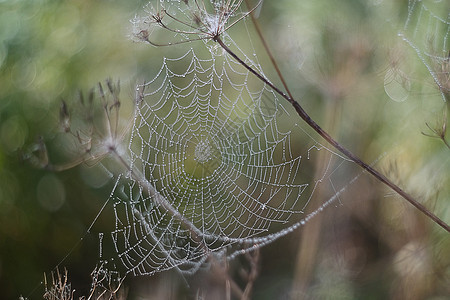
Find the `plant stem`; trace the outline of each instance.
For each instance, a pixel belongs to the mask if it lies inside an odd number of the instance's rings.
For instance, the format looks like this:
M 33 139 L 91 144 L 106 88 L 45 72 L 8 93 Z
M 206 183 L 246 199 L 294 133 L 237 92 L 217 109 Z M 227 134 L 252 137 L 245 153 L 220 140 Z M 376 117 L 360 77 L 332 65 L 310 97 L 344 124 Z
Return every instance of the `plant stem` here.
M 256 19 L 253 12 L 249 14 L 251 15 L 250 16 L 253 24 L 255 28 L 259 38 L 261 41 L 265 50 L 268 55 L 271 62 L 283 86 L 287 93 L 287 94 L 290 98 L 294 98 L 288 87 L 283 75 L 282 74 L 274 57 L 268 46 L 268 45 L 263 35 L 260 27 L 259 24 Z M 250 11 L 251 7 L 249 1 L 250 0 L 245 0 L 246 5 L 249 11 Z
M 374 176 L 378 180 L 382 182 L 414 206 L 424 214 L 448 232 L 450 232 L 450 226 L 429 210 L 426 207 L 416 200 L 387 178 L 362 160 L 335 140 L 312 119 L 295 99 L 282 91 L 241 59 L 221 40 L 220 36 L 216 36 L 214 39 L 223 49 L 237 61 L 260 80 L 269 86 L 277 93 L 292 105 L 299 116 L 315 131 L 330 144 L 349 159 Z

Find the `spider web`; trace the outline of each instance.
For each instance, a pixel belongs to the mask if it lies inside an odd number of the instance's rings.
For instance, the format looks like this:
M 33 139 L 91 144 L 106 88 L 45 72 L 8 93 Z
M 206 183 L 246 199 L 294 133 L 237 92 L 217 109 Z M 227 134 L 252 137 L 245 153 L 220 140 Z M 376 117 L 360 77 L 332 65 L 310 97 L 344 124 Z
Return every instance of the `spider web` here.
M 225 52 L 216 47 L 215 43 L 205 40 L 176 58 L 164 58 L 162 66 L 153 79 L 137 86 L 136 105 L 128 152 L 122 156 L 128 170 L 120 175 L 108 201 L 113 202 L 115 227 L 111 235 L 117 257 L 127 274 L 147 275 L 173 268 L 188 274 L 194 273 L 209 259 L 216 257 L 230 258 L 267 244 L 301 226 L 338 198 L 344 187 L 325 202 L 309 209 L 314 192 L 322 182 L 328 182 L 334 171 L 332 163 L 345 160 L 319 143 L 310 133 L 291 120 L 288 109 L 284 107 L 271 88 L 257 78 Z M 230 37 L 226 31 L 220 36 L 250 66 L 264 75 L 249 37 L 249 57 Z M 327 152 L 328 166 L 314 181 L 314 170 L 311 162 L 318 153 Z M 177 29 L 174 40 L 184 45 L 192 36 Z M 184 5 L 179 1 L 167 1 L 179 5 Z M 222 7 L 214 2 L 215 11 Z M 233 10 L 238 1 L 231 1 Z M 188 20 L 180 23 L 186 28 Z M 176 17 L 183 18 L 178 10 Z M 242 21 L 245 31 L 248 26 Z M 186 14 L 192 14 L 192 10 L 187 10 Z M 150 22 L 149 18 L 140 23 Z M 101 234 L 100 244 L 105 235 Z
M 297 124 L 290 122 L 288 110 L 284 108 L 272 90 L 212 42 L 202 38 L 215 32 L 216 28 L 227 28 L 229 12 L 234 12 L 236 18 L 246 14 L 236 8 L 242 1 L 211 2 L 212 14 L 207 13 L 202 1 L 187 5 L 185 12 L 180 9 L 183 3 L 176 1 L 158 2 L 165 9 L 149 18 L 133 20 L 137 35 L 148 41 L 148 35 L 153 35 L 150 27 L 145 27 L 165 14 L 169 15 L 171 23 L 164 23 L 163 27 L 173 34 L 174 40 L 165 44 L 183 44 L 187 41 L 196 40 L 194 32 L 206 43 L 197 43 L 199 49 L 192 49 L 175 59 L 164 58 L 162 67 L 152 80 L 138 86 L 136 109 L 129 147 L 128 172 L 121 175 L 111 196 L 115 213 L 116 225 L 112 238 L 117 255 L 126 272 L 136 275 L 146 275 L 172 268 L 190 274 L 199 269 L 212 253 L 230 258 L 273 241 L 300 226 L 337 198 L 338 193 L 312 213 L 306 215 L 305 211 L 318 185 L 330 176 L 331 157 L 338 156 L 319 143 Z M 250 66 L 264 75 L 248 34 L 250 57 L 235 43 L 225 31 L 220 36 Z M 329 168 L 313 182 L 308 162 L 321 150 L 328 151 L 330 162 Z M 197 30 L 191 29 L 195 24 L 188 20 L 203 18 Z M 242 20 L 243 28 L 247 30 L 246 22 Z M 229 23 L 236 19 L 231 17 Z M 150 4 L 147 8 L 154 9 Z
M 450 29 L 450 5 L 448 1 L 426 1 L 410 0 L 408 4 L 408 15 L 403 30 L 398 34 L 415 52 L 428 71 L 439 88 L 443 100 L 447 102 L 450 89 L 450 76 L 449 78 L 450 65 L 449 61 L 450 57 L 450 47 L 449 43 Z
M 337 156 L 317 142 L 296 124 L 285 125 L 279 118 L 289 118 L 287 110 L 280 104 L 274 93 L 228 55 L 214 55 L 202 60 L 192 49 L 178 59 L 165 59 L 162 67 L 154 79 L 138 87 L 139 94 L 130 144 L 131 171 L 120 178 L 112 194 L 117 228 L 112 235 L 117 254 L 127 271 L 137 275 L 150 274 L 175 267 L 187 273 L 195 272 L 209 256 L 211 252 L 224 252 L 229 257 L 266 244 L 306 222 L 304 212 L 318 184 L 330 175 L 328 169 L 312 187 L 310 174 L 302 174 L 302 166 L 321 150 L 329 151 L 331 156 Z
M 201 10 L 202 6 L 181 8 L 184 1 L 159 1 L 172 20 L 165 25 L 173 35 L 164 37 L 164 44 L 194 45 L 186 42 L 204 40 L 177 58 L 164 57 L 162 66 L 153 79 L 137 87 L 136 106 L 128 152 L 121 157 L 127 165 L 127 171 L 119 175 L 108 202 L 113 202 L 115 227 L 111 235 L 117 257 L 126 272 L 135 275 L 148 275 L 174 268 L 184 273 L 194 273 L 209 259 L 219 256 L 230 258 L 267 244 L 301 226 L 336 200 L 345 188 L 334 192 L 334 196 L 311 209 L 313 195 L 320 184 L 332 180 L 333 164 L 339 166 L 345 159 L 322 145 L 311 134 L 297 124 L 290 121 L 289 108 L 285 108 L 271 89 L 207 38 L 218 21 L 214 16 L 222 7 L 220 1 L 210 3 L 214 13 L 210 15 Z M 436 64 L 445 62 L 448 49 L 449 22 L 431 11 L 425 1 L 410 1 L 406 23 L 400 35 L 416 52 L 439 86 L 445 100 L 445 87 L 441 72 L 436 71 Z M 225 31 L 220 36 L 250 66 L 265 76 L 248 33 L 248 50 L 242 50 Z M 319 176 L 310 164 L 321 150 L 327 152 L 328 166 Z M 134 34 L 141 35 L 143 26 L 153 22 L 151 18 L 136 19 L 132 21 L 138 30 Z M 192 15 L 206 19 L 198 29 L 193 29 Z M 159 35 L 149 26 L 143 37 Z M 231 22 L 246 14 L 238 9 Z M 231 0 L 231 11 L 241 2 Z M 238 25 L 247 30 L 246 19 Z M 425 18 L 429 24 L 422 30 Z M 356 177 L 345 186 L 356 181 Z M 150 4 L 148 10 L 155 10 Z

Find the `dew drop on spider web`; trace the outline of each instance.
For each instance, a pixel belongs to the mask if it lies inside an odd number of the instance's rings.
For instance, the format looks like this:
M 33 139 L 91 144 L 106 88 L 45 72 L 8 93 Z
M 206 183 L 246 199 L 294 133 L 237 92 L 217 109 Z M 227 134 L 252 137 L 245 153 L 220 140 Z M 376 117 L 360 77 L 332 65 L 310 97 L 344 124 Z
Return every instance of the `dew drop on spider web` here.
M 101 232 L 98 234 L 99 238 L 99 258 L 102 258 L 103 254 L 103 249 L 102 249 L 104 233 Z

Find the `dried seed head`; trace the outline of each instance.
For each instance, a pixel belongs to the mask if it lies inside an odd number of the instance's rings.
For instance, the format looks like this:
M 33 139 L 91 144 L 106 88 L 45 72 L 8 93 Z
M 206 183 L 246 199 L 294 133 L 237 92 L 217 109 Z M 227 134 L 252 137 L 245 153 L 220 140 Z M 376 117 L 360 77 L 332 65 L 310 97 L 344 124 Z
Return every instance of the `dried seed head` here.
M 244 0 L 216 1 L 214 0 L 198 0 L 191 3 L 187 0 L 182 1 L 186 5 L 181 5 L 181 1 L 165 1 L 159 0 L 156 5 L 148 4 L 144 7 L 145 15 L 142 17 L 135 17 L 131 22 L 133 25 L 133 31 L 132 36 L 134 40 L 148 43 L 154 46 L 165 46 L 200 40 L 215 40 L 230 28 L 246 17 L 263 2 L 261 0 L 257 3 L 254 8 L 247 12 L 243 12 L 239 9 Z M 166 37 L 174 37 L 173 41 L 162 43 L 158 43 L 151 40 L 151 35 L 155 28 L 163 29 L 171 34 Z

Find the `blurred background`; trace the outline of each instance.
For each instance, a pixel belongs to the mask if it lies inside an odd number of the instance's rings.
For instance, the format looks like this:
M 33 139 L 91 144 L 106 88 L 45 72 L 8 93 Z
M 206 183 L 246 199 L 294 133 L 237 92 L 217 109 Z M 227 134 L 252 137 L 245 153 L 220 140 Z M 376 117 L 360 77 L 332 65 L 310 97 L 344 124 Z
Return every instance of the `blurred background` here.
M 0 289 L 4 299 L 17 299 L 20 295 L 33 299 L 41 299 L 44 292 L 43 278 L 58 266 L 67 268 L 77 298 L 90 290 L 90 275 L 98 259 L 98 235 L 85 233 L 109 195 L 111 184 L 95 165 L 77 167 L 63 172 L 53 172 L 39 168 L 23 158 L 41 137 L 46 143 L 51 160 L 64 161 L 69 146 L 60 142 L 59 110 L 62 99 L 76 99 L 79 90 L 87 91 L 108 77 L 121 82 L 122 106 L 131 107 L 136 83 L 151 79 L 160 67 L 164 56 L 170 56 L 172 49 L 154 48 L 130 41 L 130 21 L 147 1 L 104 0 L 100 1 L 0 0 Z M 446 222 L 450 223 L 450 150 L 441 139 L 428 136 L 442 129 L 450 116 L 448 102 L 443 101 L 441 92 L 427 67 L 436 73 L 439 84 L 449 87 L 449 67 L 448 58 L 449 46 L 448 37 L 450 4 L 445 1 L 424 1 L 408 16 L 408 1 L 317 0 L 313 1 L 280 0 L 263 2 L 258 21 L 292 92 L 314 119 L 344 145 L 388 176 Z M 450 236 L 402 199 L 367 175 L 363 175 L 340 196 L 338 201 L 302 228 L 261 249 L 258 274 L 253 290 L 253 299 L 447 299 L 450 294 Z M 149 278 L 128 278 L 123 285 L 129 289 L 129 299 L 194 299 L 200 290 L 224 291 L 225 284 L 211 284 L 202 273 L 186 279 L 171 271 Z M 256 45 L 266 75 L 279 85 L 276 75 L 261 46 Z M 230 262 L 230 273 L 238 284 L 245 285 L 238 273 L 247 263 L 243 258 Z M 317 199 L 308 209 L 313 210 L 335 193 L 332 189 L 320 189 L 314 194 Z M 352 177 L 342 178 L 337 166 L 330 185 L 344 186 Z M 311 169 L 311 183 L 326 165 L 319 158 Z M 436 60 L 421 61 L 415 50 L 436 56 Z M 400 31 L 415 45 L 415 49 L 397 35 Z M 245 38 L 246 34 L 233 29 L 235 40 Z

